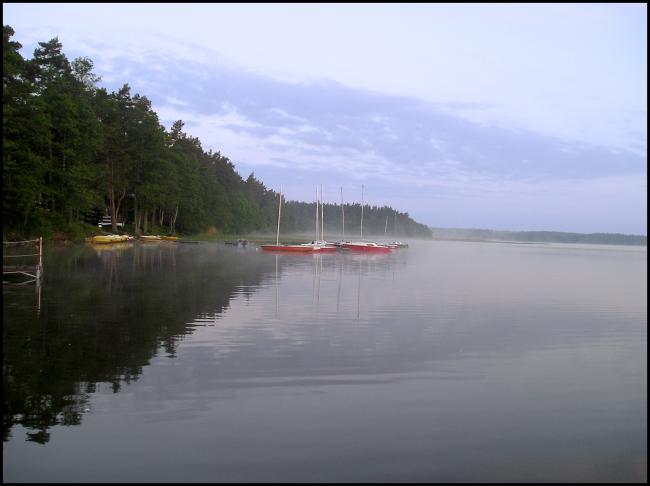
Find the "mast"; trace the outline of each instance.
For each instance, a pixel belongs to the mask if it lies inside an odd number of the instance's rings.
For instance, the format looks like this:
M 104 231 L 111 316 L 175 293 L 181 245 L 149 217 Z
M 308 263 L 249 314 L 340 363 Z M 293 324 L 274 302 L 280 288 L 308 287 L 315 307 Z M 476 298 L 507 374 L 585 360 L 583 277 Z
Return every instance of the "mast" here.
M 281 213 L 282 193 L 282 187 L 281 185 L 280 192 L 279 206 L 278 215 L 278 220 L 276 238 L 276 245 L 279 245 L 279 235 L 280 221 Z
M 386 217 L 385 228 L 385 236 L 386 238 L 387 228 L 388 216 Z
M 318 186 L 317 184 L 316 199 L 316 231 L 315 240 L 318 240 L 319 230 L 319 218 L 318 199 Z
M 361 206 L 361 218 L 360 233 L 360 237 L 362 241 L 363 239 L 363 204 L 364 206 L 363 199 L 363 191 L 364 187 L 362 183 L 362 187 Z
M 341 202 L 342 220 L 342 236 L 341 240 L 344 241 L 344 211 L 343 198 L 342 185 L 341 188 Z
M 323 187 L 321 183 L 321 242 L 324 242 L 324 214 L 323 195 Z

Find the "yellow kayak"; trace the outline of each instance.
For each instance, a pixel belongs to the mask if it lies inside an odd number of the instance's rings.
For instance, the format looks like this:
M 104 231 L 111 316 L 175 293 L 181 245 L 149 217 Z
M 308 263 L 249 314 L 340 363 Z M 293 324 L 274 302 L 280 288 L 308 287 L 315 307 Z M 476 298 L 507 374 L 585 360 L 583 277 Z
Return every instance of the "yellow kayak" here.
M 128 241 L 129 238 L 128 235 L 98 235 L 91 238 L 91 243 L 98 244 L 107 244 Z
M 160 238 L 163 240 L 172 241 L 176 241 L 180 238 L 176 236 L 162 236 Z

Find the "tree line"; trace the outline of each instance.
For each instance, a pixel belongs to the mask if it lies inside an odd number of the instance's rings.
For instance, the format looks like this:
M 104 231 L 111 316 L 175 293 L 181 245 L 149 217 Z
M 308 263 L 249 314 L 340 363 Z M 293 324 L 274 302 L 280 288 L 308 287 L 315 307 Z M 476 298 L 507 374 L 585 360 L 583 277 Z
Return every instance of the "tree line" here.
M 431 228 L 433 239 L 454 239 L 484 241 L 511 241 L 537 243 L 573 243 L 647 246 L 647 236 L 615 233 L 593 233 L 589 234 L 551 231 L 506 231 L 483 229 L 441 228 Z
M 185 132 L 183 120 L 176 120 L 168 131 L 162 125 L 148 97 L 132 91 L 127 82 L 113 92 L 97 85 L 101 78 L 94 73 L 92 60 L 84 56 L 69 61 L 58 38 L 39 43 L 30 60 L 20 54 L 21 44 L 13 40 L 14 30 L 6 24 L 3 28 L 3 238 L 39 235 L 50 237 L 57 232 L 78 235 L 90 229 L 81 223 L 98 214 L 109 213 L 114 233 L 119 222 L 126 223 L 135 234 L 159 232 L 190 234 L 213 228 L 225 234 L 242 234 L 248 232 L 275 232 L 279 194 L 269 189 L 251 173 L 245 180 L 236 172 L 233 162 L 219 152 L 204 149 L 199 139 Z M 404 236 L 430 236 L 429 228 L 412 220 L 407 213 L 400 213 L 388 207 L 364 207 L 364 233 L 384 233 L 390 220 L 393 234 Z M 288 201 L 283 208 L 281 231 L 302 232 L 314 229 L 315 203 Z M 351 233 L 360 212 L 360 205 L 348 205 L 344 214 Z M 333 224 L 338 205 L 325 205 L 326 223 Z

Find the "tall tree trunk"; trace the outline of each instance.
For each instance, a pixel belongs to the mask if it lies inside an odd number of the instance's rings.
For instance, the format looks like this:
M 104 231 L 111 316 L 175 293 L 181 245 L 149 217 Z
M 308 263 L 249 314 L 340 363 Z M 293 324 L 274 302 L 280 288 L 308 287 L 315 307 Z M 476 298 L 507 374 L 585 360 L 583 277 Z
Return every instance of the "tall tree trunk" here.
M 134 231 L 136 235 L 140 235 L 139 224 L 139 216 L 137 206 L 137 195 L 134 199 Z
M 171 217 L 170 228 L 170 232 L 172 235 L 175 231 L 175 224 L 178 212 L 178 205 L 177 203 L 175 210 L 175 212 L 172 218 Z
M 113 163 L 107 156 L 107 163 L 110 167 L 111 173 L 110 172 L 109 193 L 109 204 L 110 208 L 111 224 L 113 233 L 116 233 L 116 210 L 115 195 L 114 178 Z
M 114 187 L 111 187 L 109 194 L 109 202 L 110 210 L 111 224 L 113 232 L 117 232 L 117 220 L 118 220 L 121 203 L 124 198 L 126 194 L 126 189 L 123 189 L 122 193 L 117 199 L 116 196 Z
M 148 216 L 147 211 L 145 208 L 143 211 L 143 232 L 146 234 L 148 231 Z
M 119 217 L 121 205 L 121 203 L 125 197 L 127 191 L 124 187 L 120 196 L 117 201 L 116 210 L 115 214 L 116 222 Z
M 115 196 L 115 191 L 113 186 L 111 185 L 109 196 L 110 211 L 111 219 L 111 224 L 113 233 L 116 233 L 116 222 L 117 214 Z
M 164 218 L 164 210 L 161 206 L 160 211 L 160 221 L 159 225 L 162 227 L 163 226 Z

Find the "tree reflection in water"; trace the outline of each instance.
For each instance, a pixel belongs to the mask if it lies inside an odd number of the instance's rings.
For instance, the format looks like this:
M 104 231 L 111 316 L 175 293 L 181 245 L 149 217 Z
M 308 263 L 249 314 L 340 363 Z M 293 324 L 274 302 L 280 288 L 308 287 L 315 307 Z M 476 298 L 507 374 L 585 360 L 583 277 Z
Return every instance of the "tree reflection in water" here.
M 43 444 L 50 439 L 49 429 L 56 425 L 78 425 L 98 384 L 107 382 L 116 394 L 122 385 L 137 380 L 145 366 L 162 350 L 170 357 L 175 357 L 178 342 L 194 330 L 190 324 L 197 315 L 221 313 L 240 286 L 258 286 L 265 277 L 272 278 L 275 273 L 275 262 L 254 253 L 227 251 L 217 245 L 186 245 L 171 243 L 144 244 L 124 243 L 104 247 L 78 246 L 52 247 L 46 253 L 40 320 L 35 313 L 33 289 L 3 289 L 3 441 L 10 440 L 12 426 L 19 424 L 28 429 L 27 440 Z

